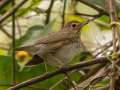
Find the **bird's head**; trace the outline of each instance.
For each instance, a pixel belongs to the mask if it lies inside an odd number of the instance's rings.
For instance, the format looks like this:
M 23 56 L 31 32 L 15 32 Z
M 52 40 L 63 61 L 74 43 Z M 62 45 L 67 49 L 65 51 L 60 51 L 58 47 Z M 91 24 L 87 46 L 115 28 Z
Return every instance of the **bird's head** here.
M 68 22 L 64 27 L 63 30 L 67 30 L 75 32 L 79 32 L 83 25 L 81 22 L 77 21 L 72 21 Z

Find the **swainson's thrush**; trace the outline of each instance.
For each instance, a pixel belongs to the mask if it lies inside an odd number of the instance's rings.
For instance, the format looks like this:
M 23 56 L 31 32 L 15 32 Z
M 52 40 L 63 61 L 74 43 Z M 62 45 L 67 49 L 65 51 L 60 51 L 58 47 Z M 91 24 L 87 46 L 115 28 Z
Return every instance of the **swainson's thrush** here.
M 80 34 L 81 28 L 84 24 L 78 21 L 72 21 L 68 23 L 63 27 L 63 29 L 57 32 L 52 33 L 47 36 L 46 36 L 42 38 L 34 44 L 32 45 L 22 47 L 18 49 L 16 55 L 17 59 L 31 59 L 24 63 L 24 64 L 28 65 L 32 64 L 36 64 L 40 62 L 44 61 L 49 64 L 52 65 L 56 65 L 54 66 L 61 67 L 63 65 L 67 64 L 75 54 L 77 54 L 80 50 L 81 45 L 80 40 L 80 36 L 79 38 Z M 26 58 L 24 55 L 26 54 L 18 54 L 22 51 L 24 51 L 28 52 L 27 57 L 29 53 L 30 56 L 29 58 Z M 33 58 L 30 58 L 31 57 Z

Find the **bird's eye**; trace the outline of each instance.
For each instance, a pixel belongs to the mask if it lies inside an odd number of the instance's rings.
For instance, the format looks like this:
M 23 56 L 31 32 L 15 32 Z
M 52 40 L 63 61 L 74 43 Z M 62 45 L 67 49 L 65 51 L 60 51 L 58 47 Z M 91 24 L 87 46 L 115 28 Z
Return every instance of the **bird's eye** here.
M 78 25 L 75 23 L 74 23 L 70 26 L 73 28 L 74 28 Z

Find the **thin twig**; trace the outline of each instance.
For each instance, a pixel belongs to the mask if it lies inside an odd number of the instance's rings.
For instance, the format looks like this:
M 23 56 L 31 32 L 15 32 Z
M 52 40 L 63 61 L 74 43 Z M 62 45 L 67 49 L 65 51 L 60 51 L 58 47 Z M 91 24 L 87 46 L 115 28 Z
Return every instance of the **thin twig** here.
M 0 29 L 4 34 L 10 38 L 12 38 L 12 37 L 0 24 Z
M 27 0 L 22 0 L 21 2 L 17 4 L 11 9 L 2 16 L 0 18 L 0 23 L 1 23 L 9 17 L 15 12 L 23 5 L 25 4 L 25 2 L 29 1 Z
M 111 20 L 111 24 L 113 22 L 117 22 L 118 19 L 116 11 L 115 4 L 113 0 L 106 0 L 106 2 L 108 6 L 109 14 Z M 116 78 L 115 75 L 116 74 L 115 67 L 115 60 L 110 61 L 112 62 L 112 67 L 111 72 L 112 70 L 111 75 L 111 81 L 109 90 L 116 90 L 114 89 L 115 87 Z M 117 26 L 116 25 L 112 25 L 112 30 L 113 44 L 113 50 L 115 53 L 117 49 L 116 44 L 116 40 Z
M 97 79 L 101 77 L 105 77 L 109 71 L 108 65 L 104 67 L 103 67 L 99 70 L 93 75 L 79 84 L 78 83 L 77 88 L 79 88 L 79 90 L 84 90 L 92 83 Z
M 20 23 L 19 25 L 19 21 L 16 17 L 16 23 L 18 30 L 18 31 L 20 38 L 22 37 L 22 33 Z
M 49 7 L 47 11 L 47 14 L 45 24 L 48 24 L 50 19 L 50 14 L 55 0 L 51 0 L 50 6 Z
M 67 78 L 69 81 L 71 85 L 74 89 L 75 90 L 76 90 L 76 89 L 75 85 L 67 72 L 64 73 Z
M 72 14 L 72 13 L 67 13 L 67 12 L 65 13 L 66 15 L 75 15 L 75 16 L 86 16 L 86 17 L 95 17 L 98 16 L 99 14 L 91 15 L 92 14 L 80 13 L 80 12 L 75 12 L 75 14 Z M 36 8 L 36 9 L 34 9 L 33 11 L 36 12 L 37 14 L 34 15 L 28 16 L 26 18 L 30 18 L 30 17 L 37 16 L 38 14 L 41 14 L 41 13 L 44 14 L 44 13 L 47 13 L 47 11 L 40 8 Z M 57 11 L 51 11 L 52 14 L 60 14 L 60 12 Z M 102 15 L 105 15 L 104 13 L 100 13 L 102 17 Z M 37 9 L 37 10 L 36 10 Z
M 100 64 L 96 66 L 95 65 L 92 69 L 90 66 L 90 69 L 88 73 L 86 75 L 81 78 L 80 79 L 79 81 L 78 79 L 78 83 L 79 83 L 87 79 L 93 75 L 97 72 L 99 71 L 97 70 L 99 70 L 105 66 L 107 64 L 102 63 L 104 64 Z
M 1 10 L 4 6 L 5 8 L 5 5 L 9 3 L 11 0 L 1 0 L 0 3 L 0 8 Z
M 97 48 L 93 51 L 91 52 L 93 53 L 102 48 L 111 46 L 112 42 L 113 41 L 110 41 L 106 43 L 105 44 Z
M 64 77 L 64 78 L 60 80 L 50 87 L 49 90 L 54 90 L 54 88 L 65 80 L 66 80 L 66 77 Z
M 106 0 L 107 4 L 108 4 L 108 8 L 111 21 L 112 22 L 114 22 L 118 20 L 117 17 L 116 11 L 114 6 L 113 5 L 113 1 L 111 0 Z M 116 50 L 116 38 L 115 40 L 116 34 L 116 26 L 113 25 L 112 28 L 112 32 L 113 36 L 112 34 L 113 38 L 113 48 L 115 52 Z
M 101 54 L 101 53 L 106 51 L 107 50 L 113 45 L 112 42 L 113 41 L 111 41 L 107 43 L 101 47 L 99 49 L 101 48 L 102 50 L 98 52 L 93 56 L 96 57 Z M 95 50 L 96 51 L 98 48 Z
M 64 0 L 64 3 L 62 16 L 62 28 L 64 26 L 65 22 L 65 18 L 66 10 L 67 0 Z
M 78 15 L 82 16 L 91 17 L 95 17 L 99 15 L 99 14 L 92 15 L 84 13 L 81 13 L 75 12 L 75 15 L 79 16 Z M 104 16 L 104 13 L 103 14 Z
M 12 15 L 12 51 L 13 65 L 13 85 L 17 84 L 16 83 L 16 69 L 15 60 L 16 62 L 15 57 L 15 13 L 16 13 L 15 11 Z M 15 0 L 12 0 L 12 5 L 14 8 L 15 2 Z
M 52 77 L 60 74 L 64 74 L 66 72 L 72 71 L 73 70 L 82 68 L 88 66 L 100 63 L 106 63 L 110 60 L 106 60 L 108 59 L 104 57 L 99 57 L 101 58 L 98 58 L 94 60 L 84 61 L 78 64 L 71 65 L 69 66 L 63 67 L 55 71 L 47 73 L 41 76 L 38 76 L 23 82 L 9 88 L 6 90 L 14 90 L 22 88 L 28 86 L 32 84 L 46 80 Z

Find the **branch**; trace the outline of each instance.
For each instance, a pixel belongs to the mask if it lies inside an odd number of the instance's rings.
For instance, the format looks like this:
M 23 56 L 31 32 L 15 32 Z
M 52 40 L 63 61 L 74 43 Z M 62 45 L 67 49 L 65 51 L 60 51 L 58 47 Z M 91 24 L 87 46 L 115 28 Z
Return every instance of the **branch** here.
M 115 7 L 114 8 L 113 1 L 111 0 L 106 0 L 108 6 L 109 14 L 111 20 L 111 24 L 112 22 L 116 22 L 118 20 Z M 115 52 L 116 50 L 116 38 L 115 40 L 116 34 L 115 36 L 116 32 L 116 26 L 114 25 L 113 24 L 112 29 L 113 33 L 112 31 L 113 36 L 112 34 L 113 38 L 113 46 Z
M 111 24 L 113 22 L 117 22 L 118 20 L 118 19 L 116 11 L 115 4 L 113 0 L 106 0 L 108 6 L 109 14 L 111 20 Z M 111 79 L 110 86 L 109 90 L 115 90 L 114 87 L 115 89 L 116 76 L 115 78 L 116 74 L 115 61 L 116 60 L 112 60 L 112 65 L 111 72 L 112 70 L 111 75 Z M 112 25 L 111 28 L 112 26 L 112 30 L 113 44 L 113 51 L 115 52 L 117 50 L 116 43 L 116 33 L 118 33 L 119 33 L 117 29 L 118 29 L 117 26 L 118 25 Z M 119 35 L 120 34 L 118 34 L 118 35 Z M 118 39 L 119 41 L 119 38 Z M 119 46 L 120 46 L 120 45 L 119 44 Z
M 12 0 L 1 0 L 0 3 L 0 9 L 1 9 L 7 5 L 5 4 L 7 4 Z
M 12 37 L 0 24 L 0 29 L 4 34 L 10 38 L 12 38 Z
M 18 4 L 17 4 L 11 9 L 2 16 L 0 18 L 0 23 L 1 23 L 9 17 L 15 12 L 24 4 L 25 4 L 25 2 L 29 1 L 27 0 L 23 0 Z
M 16 26 L 18 29 L 18 33 L 21 39 L 22 35 L 22 32 L 20 24 L 18 18 L 16 18 Z
M 12 15 L 12 60 L 13 58 L 12 64 L 13 64 L 12 68 L 12 72 L 13 76 L 12 77 L 12 82 L 14 86 L 16 83 L 16 66 L 15 53 L 15 13 L 17 12 L 13 12 Z M 15 0 L 12 0 L 12 7 L 16 6 L 15 5 Z
M 81 26 L 83 26 L 87 24 L 92 21 L 93 21 L 101 16 L 101 14 L 97 15 L 98 16 L 91 18 L 93 19 L 88 19 L 87 21 L 83 22 L 82 22 Z
M 112 41 L 110 41 L 105 44 L 97 48 L 95 48 L 97 49 L 93 51 L 96 52 L 94 51 L 101 50 L 99 51 L 93 56 L 96 57 L 102 53 L 103 52 L 107 50 L 111 47 L 112 47 L 113 44 Z M 102 50 L 99 49 L 103 48 L 102 49 Z
M 84 90 L 93 82 L 99 78 L 100 80 L 101 77 L 105 77 L 109 72 L 109 70 L 108 65 L 107 65 L 103 67 L 94 74 L 95 75 L 90 76 L 90 77 L 79 84 L 77 86 L 79 90 Z
M 47 73 L 41 76 L 41 75 L 28 80 L 16 85 L 9 88 L 6 90 L 14 90 L 22 88 L 28 86 L 32 84 L 46 80 L 52 77 L 60 74 L 64 74 L 65 72 L 69 72 L 73 70 L 82 68 L 88 66 L 101 63 L 106 63 L 110 61 L 106 59 L 108 58 L 102 57 L 92 60 L 86 61 L 84 61 L 80 63 L 68 66 L 64 67 L 61 68 L 55 71 Z
M 75 15 L 79 16 L 78 15 L 89 17 L 96 17 L 100 14 L 93 15 L 82 13 L 75 12 Z M 102 14 L 101 13 L 101 15 L 102 15 Z
M 67 13 L 64 14 L 69 15 L 73 15 L 80 16 L 78 15 L 90 17 L 95 17 L 100 16 L 98 15 L 101 14 L 101 16 L 105 14 L 103 13 L 99 13 L 100 14 L 93 15 L 88 14 L 84 13 L 75 12 L 75 14 Z M 47 11 L 40 8 L 36 8 L 32 10 L 35 11 L 37 13 L 37 14 L 33 15 L 27 17 L 25 18 L 29 18 L 37 15 L 38 14 L 41 14 L 42 13 L 43 14 L 47 12 Z M 60 14 L 60 12 L 55 11 L 51 11 L 52 14 Z
M 62 16 L 62 28 L 64 26 L 65 20 L 65 16 L 66 12 L 65 14 L 66 8 L 66 6 L 67 0 L 64 0 L 64 3 Z
M 51 0 L 50 6 L 49 7 L 47 11 L 47 14 L 45 24 L 48 24 L 50 19 L 50 15 L 52 8 L 53 5 L 55 0 Z

